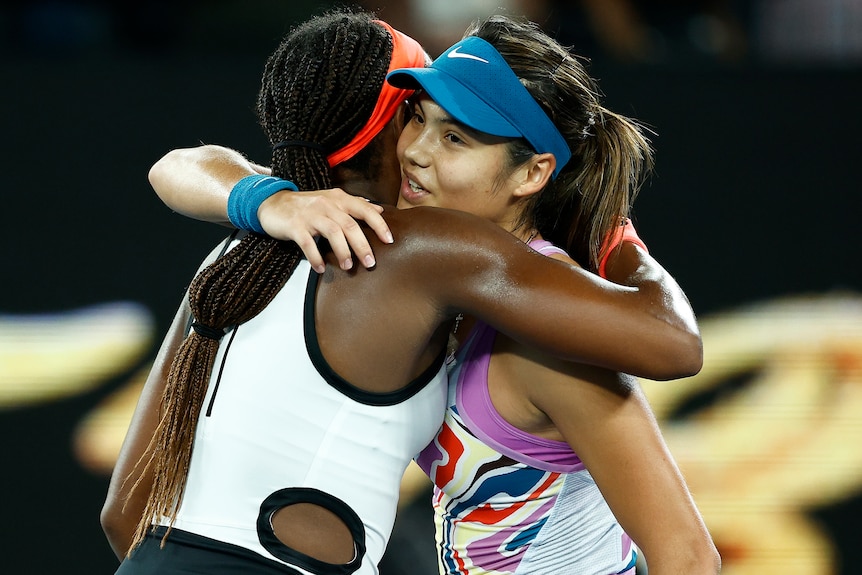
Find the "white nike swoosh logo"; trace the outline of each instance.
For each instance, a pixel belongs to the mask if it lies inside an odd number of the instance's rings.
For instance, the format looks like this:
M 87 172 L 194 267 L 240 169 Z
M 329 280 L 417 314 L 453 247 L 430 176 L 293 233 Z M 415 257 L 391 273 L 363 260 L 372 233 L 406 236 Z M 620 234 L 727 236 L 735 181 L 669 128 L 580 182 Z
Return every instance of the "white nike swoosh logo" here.
M 480 57 L 473 55 L 464 53 L 460 53 L 461 46 L 460 46 L 453 50 L 447 54 L 447 58 L 461 58 L 477 60 L 485 63 L 489 63 L 488 61 Z

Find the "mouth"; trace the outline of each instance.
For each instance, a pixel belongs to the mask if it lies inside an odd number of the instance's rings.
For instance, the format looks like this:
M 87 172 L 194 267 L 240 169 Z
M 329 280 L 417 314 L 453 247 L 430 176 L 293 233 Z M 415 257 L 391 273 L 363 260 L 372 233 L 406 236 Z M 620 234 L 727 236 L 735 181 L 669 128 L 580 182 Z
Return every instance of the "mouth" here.
M 404 174 L 401 190 L 401 198 L 410 204 L 415 204 L 421 202 L 422 198 L 428 196 L 429 192 L 413 179 L 406 174 Z
M 424 188 L 422 188 L 419 184 L 408 178 L 407 183 L 411 190 L 415 193 L 420 193 L 424 192 Z

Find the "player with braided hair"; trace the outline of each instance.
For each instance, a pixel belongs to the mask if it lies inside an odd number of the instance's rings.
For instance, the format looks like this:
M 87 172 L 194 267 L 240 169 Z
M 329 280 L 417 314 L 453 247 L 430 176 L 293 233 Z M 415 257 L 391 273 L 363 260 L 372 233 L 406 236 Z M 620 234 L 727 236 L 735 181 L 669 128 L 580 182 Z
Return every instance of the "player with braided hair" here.
M 331 264 L 318 276 L 291 242 L 279 242 L 253 233 L 232 238 L 226 253 L 199 274 L 190 288 L 194 328 L 171 363 L 187 314 L 180 310 L 149 378 L 114 473 L 102 521 L 114 549 L 122 556 L 131 542 L 129 523 L 141 519 L 140 536 L 117 573 L 375 573 L 393 524 L 400 478 L 409 460 L 425 446 L 440 426 L 445 404 L 444 354 L 452 321 L 461 311 L 487 322 L 527 345 L 539 346 L 553 355 L 661 379 L 691 374 L 701 367 L 700 339 L 689 304 L 675 282 L 644 253 L 619 266 L 619 276 L 636 287 L 614 286 L 576 267 L 539 256 L 496 224 L 459 212 L 420 208 L 403 212 L 386 210 L 386 222 L 399 241 L 389 245 L 367 237 L 382 264 L 371 270 Z M 338 185 L 353 193 L 391 202 L 398 175 L 389 165 L 405 118 L 397 114 L 407 93 L 382 81 L 390 69 L 422 66 L 425 56 L 415 41 L 362 13 L 331 13 L 295 29 L 268 60 L 258 106 L 261 123 L 273 146 L 272 171 L 305 189 Z M 244 184 L 247 196 L 260 198 L 284 180 L 254 176 Z M 298 99 L 305 106 L 327 106 L 358 121 L 348 127 L 293 104 Z M 375 145 L 371 171 L 350 168 L 349 159 Z M 302 34 L 336 38 L 354 49 L 329 49 L 327 40 L 294 42 Z M 257 230 L 256 213 L 241 202 L 235 215 Z M 354 83 L 374 85 L 372 90 L 342 84 L 345 75 Z M 372 51 L 382 37 L 385 57 Z M 333 252 L 321 250 L 329 263 L 336 262 Z
M 372 24 L 367 15 L 344 13 L 310 20 L 286 38 L 266 63 L 258 107 L 260 122 L 269 136 L 278 140 L 273 153 L 273 173 L 287 177 L 307 189 L 331 186 L 329 161 L 320 149 L 338 150 L 341 171 L 364 174 L 375 167 L 373 146 L 368 145 L 370 130 L 361 131 L 371 120 L 385 126 L 397 110 L 397 106 L 382 110 L 385 116 L 372 117 L 387 72 L 393 65 L 422 65 L 426 55 L 414 41 L 380 22 Z M 227 328 L 246 324 L 270 305 L 296 267 L 301 255 L 296 243 L 279 241 L 257 234 L 247 234 L 224 254 L 202 270 L 189 287 L 189 304 L 194 328 L 181 345 L 167 375 L 161 410 L 163 414 L 156 428 L 152 447 L 130 495 L 141 497 L 136 488 L 144 487 L 143 478 L 151 476 L 149 494 L 132 546 L 139 544 L 152 530 L 151 525 L 166 517 L 165 541 L 180 509 L 190 468 L 196 426 L 218 348 Z M 387 416 L 394 418 L 438 397 L 443 379 L 438 368 L 420 370 L 415 385 L 400 397 L 376 399 L 373 403 L 405 405 Z M 350 534 L 347 562 L 357 568 L 368 559 L 354 550 L 354 541 L 366 536 L 361 532 Z M 372 557 L 379 561 L 383 528 L 371 532 Z M 429 419 L 426 433 L 436 427 L 439 417 L 435 409 L 419 416 Z M 141 567 L 129 561 L 121 567 L 121 573 L 147 567 L 146 556 Z M 340 527 L 358 518 L 350 508 L 351 517 L 337 522 Z M 389 92 L 402 101 L 407 93 L 392 88 Z M 175 535 L 181 545 L 189 533 Z M 393 512 L 385 506 L 380 512 L 385 517 Z M 238 329 L 234 327 L 230 342 L 234 343 Z M 180 514 L 180 526 L 190 523 Z M 399 44 L 401 51 L 395 54 L 393 43 Z M 340 65 L 321 66 L 326 60 Z M 369 508 L 377 501 L 367 497 Z

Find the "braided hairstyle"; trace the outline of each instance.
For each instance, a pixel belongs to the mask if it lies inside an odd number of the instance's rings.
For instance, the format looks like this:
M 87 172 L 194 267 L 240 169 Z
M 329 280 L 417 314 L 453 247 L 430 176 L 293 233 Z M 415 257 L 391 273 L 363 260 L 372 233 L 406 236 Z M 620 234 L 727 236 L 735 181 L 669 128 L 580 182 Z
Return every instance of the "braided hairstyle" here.
M 548 240 L 566 249 L 573 259 L 595 272 L 602 257 L 602 242 L 609 232 L 619 226 L 621 218 L 628 216 L 633 202 L 646 174 L 652 170 L 653 157 L 649 141 L 638 122 L 610 111 L 601 105 L 599 88 L 579 60 L 532 22 L 497 15 L 472 24 L 464 35 L 482 37 L 497 49 L 527 89 L 552 120 L 568 143 L 573 156 L 556 178 L 541 193 L 532 195 L 525 204 L 518 226 L 533 226 Z M 522 138 L 509 145 L 511 165 L 519 165 L 536 153 Z
M 292 180 L 301 191 L 332 188 L 330 169 L 326 156 L 348 144 L 370 118 L 385 79 L 393 49 L 392 40 L 385 28 L 373 23 L 372 15 L 349 8 L 319 15 L 291 30 L 265 64 L 257 107 L 258 119 L 271 144 L 287 140 L 311 141 L 323 150 L 302 146 L 274 148 L 271 167 L 273 175 Z M 182 499 L 191 457 L 195 429 L 219 344 L 218 339 L 227 328 L 243 323 L 262 311 L 287 281 L 302 256 L 296 244 L 249 233 L 235 247 L 199 273 L 189 287 L 189 300 L 196 327 L 184 341 L 172 363 L 162 401 L 162 416 L 151 443 L 145 469 L 152 467 L 154 479 L 146 506 L 130 551 L 142 540 L 154 522 L 165 516 L 172 524 Z M 362 168 L 367 149 L 341 166 Z

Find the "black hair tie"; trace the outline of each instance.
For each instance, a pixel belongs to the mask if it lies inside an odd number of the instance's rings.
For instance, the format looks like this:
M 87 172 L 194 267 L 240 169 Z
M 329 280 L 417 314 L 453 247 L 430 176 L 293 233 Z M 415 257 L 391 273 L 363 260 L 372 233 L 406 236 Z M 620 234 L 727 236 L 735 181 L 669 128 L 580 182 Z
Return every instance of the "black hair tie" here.
M 201 323 L 194 321 L 191 326 L 195 332 L 205 338 L 219 341 L 225 334 L 224 330 L 211 327 Z
M 300 140 L 284 140 L 273 145 L 273 150 L 289 147 L 306 147 L 317 151 L 324 155 L 326 154 L 324 147 L 318 144 L 311 142 Z

